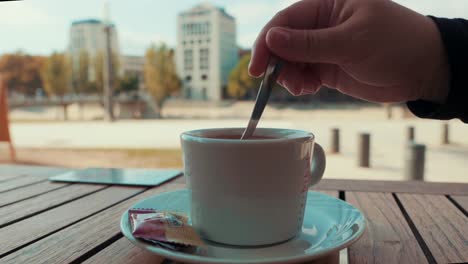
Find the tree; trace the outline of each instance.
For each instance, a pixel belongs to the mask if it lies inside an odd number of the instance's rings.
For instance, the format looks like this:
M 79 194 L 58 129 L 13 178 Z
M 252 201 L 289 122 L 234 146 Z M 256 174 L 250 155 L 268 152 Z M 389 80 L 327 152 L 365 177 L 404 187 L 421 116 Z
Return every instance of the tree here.
M 42 87 L 42 81 L 40 75 L 40 70 L 44 60 L 44 58 L 40 56 L 32 56 L 18 52 L 13 54 L 6 54 L 0 57 L 0 71 L 8 86 L 11 91 L 15 91 L 27 95 L 35 95 L 36 89 Z
M 168 49 L 166 45 L 162 44 L 159 46 L 152 45 L 146 52 L 145 57 L 144 73 L 145 85 L 152 97 L 156 105 L 156 109 L 155 110 L 158 117 L 162 117 L 160 113 L 164 103 L 167 98 L 174 93 L 180 90 L 181 86 L 181 82 L 177 75 L 174 60 L 174 54 L 173 50 Z
M 72 82 L 75 92 L 80 93 L 87 93 L 92 92 L 92 85 L 89 81 L 89 71 L 90 67 L 89 58 L 89 53 L 85 50 L 81 50 L 78 57 L 73 59 L 78 62 L 73 63 L 72 78 Z
M 120 92 L 126 92 L 137 91 L 139 87 L 139 79 L 137 74 L 126 73 L 122 78 L 119 78 L 117 91 Z
M 93 61 L 94 65 L 95 81 L 94 85 L 95 85 L 96 92 L 102 94 L 104 85 L 104 76 L 103 78 L 104 70 L 104 59 L 105 59 L 103 51 L 99 51 L 95 56 Z M 112 87 L 116 86 L 114 84 L 119 83 L 119 79 L 118 74 L 120 65 L 118 57 L 116 54 L 113 54 L 111 59 L 112 67 L 112 73 L 111 73 L 113 80 L 113 84 L 110 86 Z
M 229 96 L 238 99 L 245 98 L 248 93 L 255 94 L 257 88 L 259 87 L 261 80 L 250 77 L 248 73 L 248 65 L 251 58 L 251 54 L 245 54 L 240 60 L 236 66 L 231 72 L 229 76 L 228 81 L 227 92 Z
M 69 70 L 70 66 L 67 59 L 65 55 L 61 53 L 54 53 L 46 59 L 41 70 L 41 75 L 46 93 L 49 95 L 53 95 L 57 96 L 62 97 L 66 94 L 69 89 L 69 82 L 70 72 Z

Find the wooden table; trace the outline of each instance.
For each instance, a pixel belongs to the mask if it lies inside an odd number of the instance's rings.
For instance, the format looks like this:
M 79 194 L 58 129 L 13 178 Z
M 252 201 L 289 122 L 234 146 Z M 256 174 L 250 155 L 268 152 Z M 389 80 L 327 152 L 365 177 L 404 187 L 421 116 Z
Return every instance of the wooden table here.
M 185 187 L 184 180 L 180 177 L 158 187 L 151 188 L 59 183 L 51 183 L 46 178 L 66 170 L 61 168 L 1 165 L 0 170 L 0 263 L 173 263 L 158 256 L 147 253 L 135 247 L 123 237 L 119 230 L 119 222 L 121 214 L 138 200 L 163 192 Z M 342 258 L 340 262 L 349 263 L 458 263 L 468 262 L 468 184 L 409 182 L 358 181 L 350 180 L 323 180 L 316 189 L 341 198 L 358 207 L 367 216 L 368 226 L 362 238 L 347 250 L 347 259 Z

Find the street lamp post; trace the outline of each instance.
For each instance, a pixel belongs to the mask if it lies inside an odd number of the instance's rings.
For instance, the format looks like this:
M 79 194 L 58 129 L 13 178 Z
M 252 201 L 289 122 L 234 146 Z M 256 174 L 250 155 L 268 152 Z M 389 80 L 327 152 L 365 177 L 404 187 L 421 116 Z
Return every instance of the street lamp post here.
M 113 106 L 113 102 L 112 98 L 113 94 L 112 90 L 113 84 L 113 77 L 114 79 L 113 72 L 112 56 L 111 39 L 111 34 L 112 26 L 108 19 L 105 17 L 104 25 L 105 41 L 105 47 L 103 67 L 103 93 L 104 99 L 103 97 L 105 112 L 105 121 L 114 121 Z M 106 2 L 105 9 L 106 16 L 108 16 L 107 4 Z

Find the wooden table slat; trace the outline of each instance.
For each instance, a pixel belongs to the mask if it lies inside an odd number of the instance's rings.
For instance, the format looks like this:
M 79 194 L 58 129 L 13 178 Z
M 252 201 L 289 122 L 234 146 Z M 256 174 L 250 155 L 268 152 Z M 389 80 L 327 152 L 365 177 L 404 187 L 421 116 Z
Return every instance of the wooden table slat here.
M 348 248 L 349 264 L 369 263 L 386 263 L 390 264 L 395 263 L 426 263 L 428 262 L 424 254 L 398 206 L 392 195 L 387 193 L 376 193 L 346 192 L 346 200 L 358 208 L 365 214 L 367 221 L 367 229 L 361 238 L 355 243 Z
M 16 165 L 0 164 L 0 174 L 3 175 L 24 175 L 45 176 L 49 177 L 61 173 L 63 173 L 70 170 L 70 169 L 63 168 L 59 167 L 39 166 L 35 166 L 27 165 L 29 166 L 20 165 Z
M 145 189 L 142 188 L 132 187 L 110 187 L 103 190 L 85 197 L 63 205 L 0 229 L 0 237 L 9 239 L 2 239 L 2 246 L 0 249 L 0 256 L 16 248 L 50 233 L 101 210 L 133 195 Z
M 47 181 L 32 185 L 31 185 L 17 189 L 5 192 L 0 195 L 0 207 L 25 199 L 38 195 L 39 195 L 65 186 L 69 184 L 61 183 L 55 183 Z
M 19 174 L 0 174 L 0 185 L 3 182 L 17 178 L 23 176 Z
M 430 250 L 433 256 L 438 263 L 459 263 L 468 262 L 468 218 L 444 196 L 437 195 L 426 195 L 398 194 L 397 196 Z
M 358 180 L 324 179 L 316 186 L 316 189 L 327 190 L 342 190 L 349 191 L 372 192 L 388 192 L 422 194 L 459 195 L 468 195 L 468 184 L 464 183 L 439 183 L 431 182 L 409 181 L 380 181 Z
M 76 224 L 66 228 L 39 241 L 2 258 L 3 263 L 35 263 L 39 262 L 46 263 L 67 263 L 75 260 L 85 254 L 90 250 L 100 245 L 120 232 L 120 218 L 123 212 L 138 201 L 155 194 L 184 187 L 184 185 L 173 183 L 169 183 L 160 187 L 149 190 L 115 206 L 107 209 L 99 213 Z M 113 259 L 119 259 L 118 254 Z M 104 261 L 111 263 L 107 260 Z
M 325 194 L 326 194 L 333 197 L 338 198 L 339 196 L 339 192 L 337 191 L 321 190 L 312 190 L 315 191 L 319 192 Z
M 452 199 L 467 212 L 468 210 L 468 196 L 451 196 Z
M 118 264 L 136 263 L 143 264 L 159 264 L 164 261 L 164 257 L 153 254 L 133 245 L 127 238 L 123 237 L 98 253 L 83 263 L 88 264 L 105 264 L 109 263 Z
M 24 176 L 17 177 L 11 180 L 3 182 L 0 183 L 0 193 L 15 189 L 21 187 L 26 186 L 43 181 L 44 181 L 48 180 L 44 176 L 22 175 Z
M 46 193 L 42 195 L 3 207 L 0 208 L 0 226 L 2 226 L 9 222 L 41 211 L 65 202 L 107 187 L 103 185 L 93 185 L 75 184 L 53 191 Z

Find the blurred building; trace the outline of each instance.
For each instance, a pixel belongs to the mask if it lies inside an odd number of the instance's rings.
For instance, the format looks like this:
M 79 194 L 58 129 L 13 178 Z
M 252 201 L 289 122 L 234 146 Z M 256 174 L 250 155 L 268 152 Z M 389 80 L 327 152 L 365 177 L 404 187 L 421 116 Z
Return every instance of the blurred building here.
M 77 72 L 79 67 L 79 59 L 80 55 L 84 50 L 89 56 L 89 77 L 90 81 L 95 81 L 95 76 L 94 61 L 97 54 L 100 53 L 104 54 L 106 45 L 105 32 L 105 23 L 97 19 L 86 19 L 82 20 L 73 21 L 70 30 L 69 49 L 69 53 L 71 57 L 73 72 Z M 113 53 L 116 58 L 120 57 L 119 47 L 116 28 L 112 23 L 111 28 L 111 48 Z
M 214 6 L 208 3 L 202 3 L 184 12 L 180 13 L 177 19 L 177 38 L 176 59 L 177 71 L 183 81 L 183 96 L 188 99 L 207 100 L 221 100 L 227 85 L 228 76 L 238 61 L 238 52 L 236 36 L 236 23 L 234 18 L 226 13 L 224 9 Z
M 139 89 L 142 90 L 144 85 L 144 68 L 145 58 L 142 56 L 133 56 L 123 55 L 120 60 L 121 64 L 121 72 L 124 76 L 127 75 L 133 75 L 138 77 L 139 83 Z

